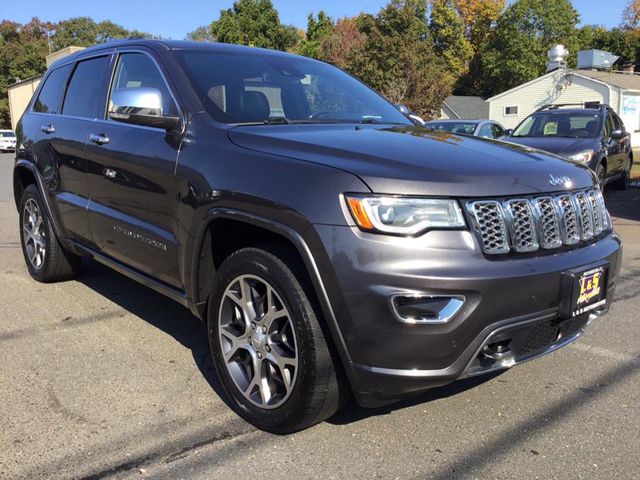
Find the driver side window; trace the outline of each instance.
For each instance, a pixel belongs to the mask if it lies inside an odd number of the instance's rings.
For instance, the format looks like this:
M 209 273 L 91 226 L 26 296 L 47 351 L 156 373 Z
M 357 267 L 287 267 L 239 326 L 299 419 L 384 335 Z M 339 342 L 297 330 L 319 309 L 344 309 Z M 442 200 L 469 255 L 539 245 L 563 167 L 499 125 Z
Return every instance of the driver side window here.
M 155 89 L 160 92 L 162 99 L 162 116 L 167 117 L 178 117 L 178 110 L 168 87 L 158 68 L 150 57 L 142 53 L 124 53 L 119 56 L 109 101 L 109 112 L 113 112 L 114 106 L 113 97 L 119 92 L 130 91 L 140 88 L 146 88 Z

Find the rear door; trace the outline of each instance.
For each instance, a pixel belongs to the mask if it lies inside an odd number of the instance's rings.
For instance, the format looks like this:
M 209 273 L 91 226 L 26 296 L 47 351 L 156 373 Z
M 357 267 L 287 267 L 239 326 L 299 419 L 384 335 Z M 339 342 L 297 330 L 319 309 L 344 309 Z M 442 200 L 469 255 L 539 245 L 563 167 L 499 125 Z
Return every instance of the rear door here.
M 40 170 L 54 197 L 52 208 L 61 221 L 64 234 L 73 240 L 83 243 L 90 243 L 91 237 L 87 214 L 89 199 L 87 180 L 87 166 L 84 149 L 90 125 L 96 118 L 100 103 L 104 103 L 104 95 L 101 96 L 106 80 L 105 76 L 111 55 L 102 55 L 58 68 L 49 75 L 34 106 L 34 111 L 39 118 L 40 131 L 37 143 L 34 149 Z M 64 100 L 58 104 L 59 91 L 64 91 Z
M 178 264 L 177 231 L 177 188 L 174 174 L 180 143 L 179 135 L 169 133 L 164 129 L 121 122 L 111 119 L 104 110 L 100 119 L 91 126 L 87 150 L 90 196 L 89 218 L 95 244 L 102 253 L 167 284 L 181 288 Z M 111 94 L 119 89 L 152 88 L 161 91 L 163 102 L 163 113 L 177 117 L 179 107 L 157 60 L 149 50 L 126 50 L 118 53 L 110 87 Z

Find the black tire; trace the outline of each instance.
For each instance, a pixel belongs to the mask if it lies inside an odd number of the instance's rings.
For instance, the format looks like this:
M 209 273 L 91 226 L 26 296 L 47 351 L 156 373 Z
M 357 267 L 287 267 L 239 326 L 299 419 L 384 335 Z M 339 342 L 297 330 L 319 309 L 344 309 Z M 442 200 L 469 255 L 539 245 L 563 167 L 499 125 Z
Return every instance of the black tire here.
M 631 157 L 628 158 L 623 167 L 622 177 L 615 181 L 614 185 L 616 189 L 622 190 L 626 190 L 629 188 L 631 177 L 631 171 L 633 162 Z
M 344 402 L 348 388 L 340 367 L 335 361 L 319 320 L 320 313 L 303 287 L 305 282 L 294 274 L 293 263 L 283 255 L 277 256 L 259 248 L 245 248 L 234 253 L 225 260 L 217 271 L 207 310 L 208 335 L 214 365 L 232 406 L 239 415 L 258 428 L 274 433 L 287 434 L 307 428 L 332 416 Z M 219 316 L 223 316 L 223 301 L 229 301 L 225 294 L 239 278 L 252 277 L 268 283 L 289 313 L 296 344 L 297 365 L 293 385 L 280 405 L 276 405 L 271 408 L 262 408 L 245 396 L 232 377 L 223 354 L 220 333 Z
M 606 165 L 601 162 L 599 163 L 598 163 L 595 169 L 596 176 L 601 190 L 604 190 L 606 179 Z
M 74 278 L 80 269 L 81 261 L 80 257 L 64 249 L 56 237 L 45 209 L 43 200 L 37 187 L 32 184 L 26 187 L 21 198 L 19 214 L 19 221 L 20 235 L 23 254 L 30 275 L 39 282 L 48 283 L 68 280 Z M 35 244 L 31 236 L 31 240 L 25 230 L 25 226 L 29 229 L 29 216 L 26 212 L 27 207 L 31 208 L 35 205 L 39 211 L 41 222 L 39 244 L 44 245 L 44 251 L 39 262 L 32 261 Z

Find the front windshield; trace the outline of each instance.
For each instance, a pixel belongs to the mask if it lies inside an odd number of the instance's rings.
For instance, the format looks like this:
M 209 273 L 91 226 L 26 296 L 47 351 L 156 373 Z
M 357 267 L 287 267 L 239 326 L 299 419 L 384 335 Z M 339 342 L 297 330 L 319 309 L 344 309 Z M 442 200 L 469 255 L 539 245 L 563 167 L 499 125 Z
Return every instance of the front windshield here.
M 303 123 L 371 123 L 413 125 L 410 121 L 392 105 L 375 92 L 341 70 L 324 63 L 300 57 L 254 53 L 227 53 L 185 50 L 176 52 L 177 57 L 194 86 L 206 109 L 216 121 L 230 124 Z
M 524 120 L 515 130 L 512 137 L 559 137 L 582 138 L 591 138 L 595 137 L 599 134 L 601 126 L 601 115 L 592 113 L 549 113 L 533 115 Z
M 445 131 L 457 134 L 473 135 L 474 132 L 477 126 L 477 123 L 471 122 L 427 122 L 426 127 L 434 130 Z
M 4 132 L 0 132 L 0 137 L 7 138 L 15 138 L 16 136 L 14 132 L 10 131 L 6 131 Z

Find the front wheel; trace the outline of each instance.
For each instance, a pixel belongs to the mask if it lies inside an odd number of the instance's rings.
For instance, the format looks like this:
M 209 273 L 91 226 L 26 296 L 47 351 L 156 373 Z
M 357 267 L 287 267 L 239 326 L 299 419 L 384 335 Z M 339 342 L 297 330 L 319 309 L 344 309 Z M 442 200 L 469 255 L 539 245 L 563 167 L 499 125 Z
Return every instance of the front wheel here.
M 317 311 L 291 266 L 281 258 L 261 249 L 245 248 L 233 254 L 225 260 L 218 271 L 209 303 L 207 323 L 210 346 L 215 367 L 222 384 L 236 411 L 245 419 L 260 429 L 276 433 L 290 433 L 306 428 L 333 415 L 339 407 L 345 387 L 319 321 Z
M 601 163 L 598 163 L 595 170 L 597 180 L 601 189 L 604 190 L 606 177 L 606 170 L 605 166 Z
M 631 178 L 631 170 L 633 162 L 631 157 L 628 157 L 623 168 L 622 175 L 614 184 L 617 189 L 622 190 L 628 190 Z

